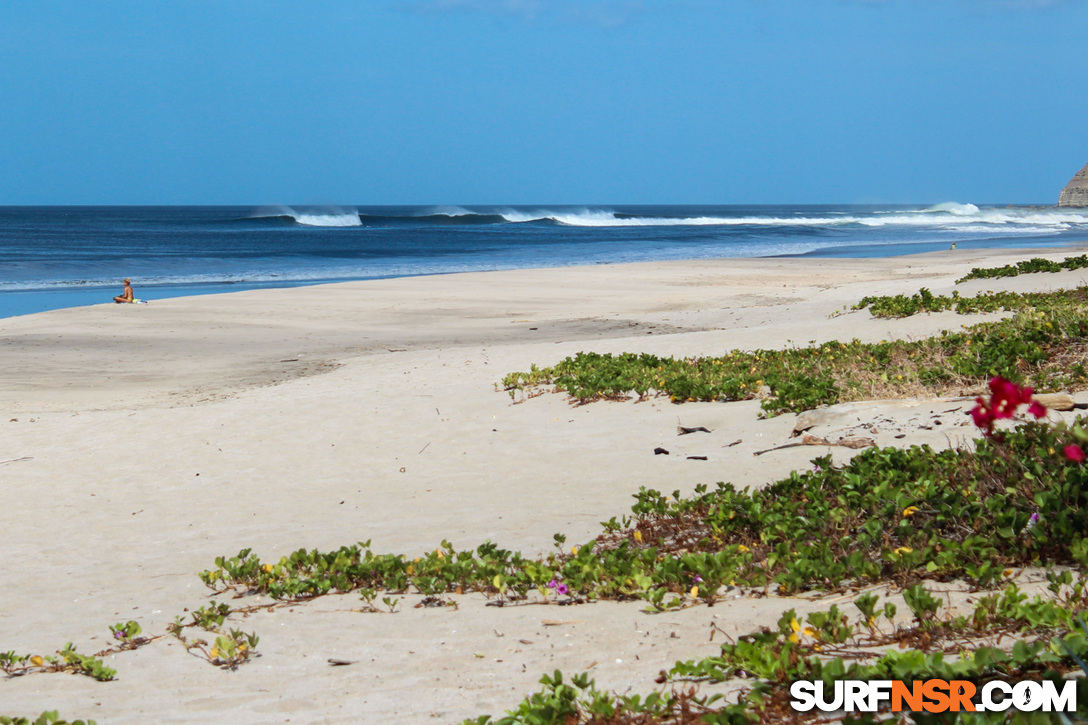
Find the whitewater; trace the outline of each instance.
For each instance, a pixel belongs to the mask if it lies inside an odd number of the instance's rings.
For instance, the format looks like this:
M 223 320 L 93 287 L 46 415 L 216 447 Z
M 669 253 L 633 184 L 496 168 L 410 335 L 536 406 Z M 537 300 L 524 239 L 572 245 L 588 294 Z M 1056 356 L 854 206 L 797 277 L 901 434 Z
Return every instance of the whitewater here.
M 473 271 L 675 259 L 794 256 L 890 256 L 950 248 L 1059 246 L 1088 238 L 1088 211 L 1044 206 L 992 205 L 953 201 L 936 204 L 905 205 L 737 206 L 563 206 L 559 205 L 374 207 L 370 206 L 160 207 L 0 207 L 0 317 L 109 300 L 124 277 L 132 277 L 139 297 L 150 299 L 263 287 L 283 287 L 333 281 Z

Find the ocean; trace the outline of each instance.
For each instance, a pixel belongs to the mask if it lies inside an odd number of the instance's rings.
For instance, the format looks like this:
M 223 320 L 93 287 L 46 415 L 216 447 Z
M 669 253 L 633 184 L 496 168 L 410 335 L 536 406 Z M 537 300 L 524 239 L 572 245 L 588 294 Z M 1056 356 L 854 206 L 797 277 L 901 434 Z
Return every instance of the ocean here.
M 122 279 L 130 276 L 138 298 L 147 300 L 258 288 L 299 286 L 326 282 L 474 271 L 676 259 L 797 256 L 875 257 L 957 248 L 1063 246 L 1088 239 L 1088 210 L 1030 206 L 991 206 L 949 202 L 932 206 L 832 206 L 646 206 L 180 207 L 0 207 L 0 318 L 109 301 L 121 291 Z

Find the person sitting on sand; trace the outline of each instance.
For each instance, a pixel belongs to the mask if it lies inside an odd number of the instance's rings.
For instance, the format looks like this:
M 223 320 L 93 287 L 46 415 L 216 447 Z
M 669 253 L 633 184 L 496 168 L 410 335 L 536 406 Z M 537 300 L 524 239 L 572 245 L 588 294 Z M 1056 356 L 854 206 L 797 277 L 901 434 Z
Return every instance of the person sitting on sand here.
M 116 296 L 113 298 L 116 303 L 135 303 L 134 292 L 129 278 L 124 278 L 124 289 L 121 296 Z

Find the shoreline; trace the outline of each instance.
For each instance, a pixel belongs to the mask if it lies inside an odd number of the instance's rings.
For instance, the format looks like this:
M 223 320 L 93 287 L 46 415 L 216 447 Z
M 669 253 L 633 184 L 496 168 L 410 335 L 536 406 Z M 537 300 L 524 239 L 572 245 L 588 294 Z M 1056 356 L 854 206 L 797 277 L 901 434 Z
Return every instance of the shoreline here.
M 806 253 L 736 257 L 698 257 L 678 259 L 661 259 L 630 262 L 604 262 L 523 267 L 519 266 L 474 270 L 435 271 L 410 274 L 379 275 L 347 279 L 333 279 L 274 281 L 230 281 L 206 283 L 182 283 L 140 287 L 137 279 L 138 296 L 153 301 L 258 290 L 289 289 L 381 280 L 466 274 L 557 269 L 586 266 L 593 267 L 631 264 L 678 263 L 694 263 L 729 260 L 767 260 L 790 259 L 818 260 L 837 259 L 890 259 L 914 257 L 946 251 L 945 242 L 927 242 L 916 245 L 922 250 L 889 253 L 885 250 L 903 248 L 880 245 L 828 247 Z M 63 288 L 0 291 L 0 320 L 62 309 L 93 306 L 113 297 L 119 285 Z M 1048 253 L 1077 247 L 1081 242 L 1073 240 L 1061 245 L 1052 245 L 1049 237 L 1037 244 L 1020 247 L 993 245 L 989 242 L 964 242 L 964 246 L 956 251 L 961 254 L 986 254 L 991 252 L 1030 253 Z M 869 249 L 872 254 L 856 254 Z M 1030 238 L 1015 240 L 1024 243 Z
M 759 403 L 603 403 L 573 407 L 560 395 L 540 395 L 517 405 L 495 385 L 505 373 L 555 361 L 581 350 L 688 356 L 845 338 L 919 337 L 996 316 L 943 313 L 879 321 L 864 311 L 828 316 L 868 294 L 911 294 L 924 285 L 939 294 L 973 266 L 994 266 L 1031 256 L 1070 257 L 1083 247 L 1047 251 L 939 252 L 907 257 L 815 260 L 799 258 L 636 263 L 402 278 L 283 290 L 262 290 L 168 300 L 145 306 L 97 305 L 0 320 L 2 428 L 0 523 L 9 534 L 10 566 L 0 571 L 6 606 L 0 614 L 0 650 L 48 654 L 70 640 L 85 654 L 106 647 L 107 626 L 133 618 L 150 634 L 161 634 L 174 617 L 208 604 L 209 595 L 195 574 L 249 546 L 267 560 L 304 548 L 330 549 L 370 538 L 375 550 L 418 555 L 447 539 L 461 550 L 488 541 L 529 555 L 549 551 L 556 531 L 578 544 L 600 531 L 600 521 L 625 514 L 639 486 L 688 493 L 701 482 L 759 486 L 805 466 L 827 449 L 802 447 L 753 456 L 789 437 L 796 415 L 759 419 Z M 412 594 L 396 615 L 358 613 L 358 595 L 340 595 L 239 619 L 235 626 L 259 634 L 261 656 L 232 674 L 209 667 L 169 638 L 107 659 L 120 678 L 109 684 L 45 673 L 0 681 L 5 714 L 35 715 L 43 710 L 110 723 L 189 722 L 216 712 L 240 723 L 323 721 L 451 722 L 512 707 L 549 671 L 590 671 L 602 688 L 643 692 L 661 666 L 714 651 L 709 625 L 740 635 L 791 607 L 819 606 L 794 599 L 748 598 L 648 618 L 637 603 L 603 603 L 574 607 L 486 607 L 482 598 L 465 597 L 458 610 L 417 608 Z M 1047 289 L 1081 283 L 1078 271 L 964 283 L 964 295 L 987 289 Z M 950 424 L 877 443 L 949 445 L 970 431 Z M 708 427 L 713 433 L 677 438 L 677 424 Z M 163 713 L 162 691 L 177 692 L 176 704 Z M 357 663 L 331 668 L 333 658 Z

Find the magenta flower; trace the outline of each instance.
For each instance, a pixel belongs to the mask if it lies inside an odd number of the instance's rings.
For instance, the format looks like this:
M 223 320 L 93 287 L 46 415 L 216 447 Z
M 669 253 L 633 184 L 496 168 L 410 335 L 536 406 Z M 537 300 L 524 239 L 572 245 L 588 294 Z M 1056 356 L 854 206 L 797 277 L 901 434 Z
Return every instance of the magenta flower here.
M 992 436 L 995 420 L 1013 418 L 1020 405 L 1028 405 L 1028 413 L 1040 419 L 1046 415 L 1046 407 L 1037 401 L 1032 401 L 1033 391 L 1032 387 L 1022 387 L 1003 378 L 995 376 L 989 383 L 991 395 L 988 401 L 980 397 L 976 399 L 976 406 L 970 411 L 974 424 L 983 430 L 984 436 Z
M 1085 453 L 1081 447 L 1075 444 L 1069 444 L 1063 448 L 1063 453 L 1068 460 L 1078 463 L 1084 462 L 1086 458 Z
M 976 426 L 987 431 L 992 429 L 994 418 L 992 412 L 986 402 L 980 397 L 976 399 L 976 406 L 970 410 L 970 414 Z
M 545 586 L 554 590 L 557 596 L 566 596 L 570 589 L 563 583 L 554 578 Z

